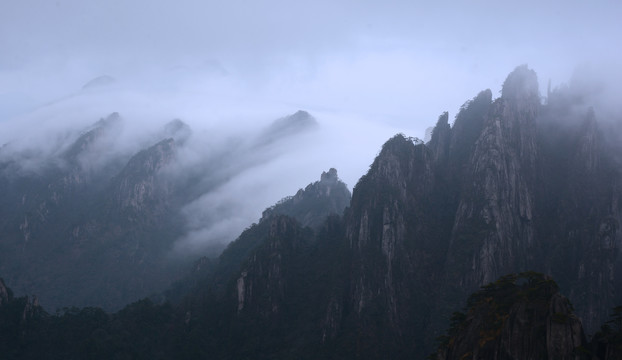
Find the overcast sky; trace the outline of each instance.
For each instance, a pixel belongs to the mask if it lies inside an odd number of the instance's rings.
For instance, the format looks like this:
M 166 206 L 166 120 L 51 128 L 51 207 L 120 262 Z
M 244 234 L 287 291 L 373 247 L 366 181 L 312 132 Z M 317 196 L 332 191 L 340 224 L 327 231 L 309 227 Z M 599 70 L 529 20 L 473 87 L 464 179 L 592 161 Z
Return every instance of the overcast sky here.
M 199 89 L 214 76 L 219 78 L 222 94 L 287 104 L 293 107 L 357 113 L 417 132 L 432 124 L 441 112 L 447 110 L 453 115 L 461 104 L 482 89 L 491 88 L 496 95 L 504 78 L 515 66 L 526 63 L 538 73 L 542 85 L 550 78 L 554 85 L 567 80 L 575 66 L 590 61 L 619 61 L 622 38 L 622 3 L 618 1 L 353 1 L 260 1 L 238 0 L 219 1 L 105 0 L 3 0 L 0 4 L 0 95 L 5 114 L 7 108 L 49 101 L 76 91 L 93 77 L 106 74 L 120 80 L 162 90 Z

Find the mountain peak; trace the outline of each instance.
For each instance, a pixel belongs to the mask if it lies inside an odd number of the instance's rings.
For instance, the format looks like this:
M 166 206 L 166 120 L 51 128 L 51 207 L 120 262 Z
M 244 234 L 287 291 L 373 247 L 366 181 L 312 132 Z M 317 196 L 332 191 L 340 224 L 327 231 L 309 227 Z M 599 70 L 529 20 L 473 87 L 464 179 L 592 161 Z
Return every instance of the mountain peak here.
M 67 150 L 65 153 L 65 158 L 75 160 L 77 156 L 86 151 L 97 141 L 103 137 L 106 134 L 112 131 L 116 128 L 118 131 L 118 127 L 121 123 L 122 119 L 118 112 L 113 112 L 105 118 L 102 118 L 81 134 Z
M 312 118 L 312 117 L 307 111 L 301 110 L 299 110 L 289 117 L 291 118 L 294 119 L 303 119 Z
M 520 65 L 515 70 L 510 73 L 504 82 L 502 88 L 502 98 L 510 100 L 526 100 L 539 99 L 539 88 L 537 76 L 534 70 L 528 68 L 527 65 Z
M 286 133 L 291 133 L 299 131 L 304 129 L 313 127 L 317 126 L 317 122 L 315 118 L 307 112 L 302 110 L 299 110 L 293 114 L 279 119 L 273 122 L 270 128 L 271 131 L 274 131 Z
M 163 130 L 165 137 L 171 137 L 177 141 L 175 142 L 181 143 L 185 142 L 192 134 L 192 129 L 186 123 L 179 119 L 175 119 L 165 124 Z
M 116 79 L 110 76 L 106 75 L 102 75 L 94 78 L 89 81 L 84 85 L 83 84 L 82 90 L 84 90 L 101 87 L 107 86 L 112 84 L 116 82 Z
M 446 158 L 449 148 L 450 141 L 451 135 L 451 128 L 448 121 L 449 117 L 447 112 L 443 112 L 439 117 L 432 133 L 431 138 L 429 142 L 429 146 L 434 152 L 434 156 L 435 162 Z
M 320 181 L 323 182 L 335 182 L 339 180 L 337 172 L 338 171 L 334 168 L 330 168 L 328 172 L 322 172 Z
M 273 143 L 282 139 L 286 139 L 303 133 L 307 131 L 318 127 L 318 124 L 315 118 L 307 112 L 302 110 L 300 110 L 295 113 L 278 119 L 274 121 L 265 129 L 257 140 L 258 145 L 267 145 Z
M 265 210 L 262 214 L 262 221 L 274 215 L 285 215 L 293 217 L 297 220 L 304 226 L 308 226 L 316 228 L 323 224 L 326 217 L 332 214 L 341 214 L 350 203 L 351 198 L 351 194 L 346 185 L 339 180 L 336 169 L 332 168 L 327 172 L 323 172 L 319 181 L 309 184 L 304 189 L 300 189 L 294 196 L 286 197 L 273 206 Z
M 92 126 L 92 130 L 102 128 L 109 128 L 120 123 L 122 120 L 122 118 L 118 112 L 113 112 L 106 117 L 102 118 L 98 121 Z
M 449 112 L 445 111 L 439 117 L 437 121 L 436 128 L 443 125 L 447 125 L 448 123 L 448 113 Z

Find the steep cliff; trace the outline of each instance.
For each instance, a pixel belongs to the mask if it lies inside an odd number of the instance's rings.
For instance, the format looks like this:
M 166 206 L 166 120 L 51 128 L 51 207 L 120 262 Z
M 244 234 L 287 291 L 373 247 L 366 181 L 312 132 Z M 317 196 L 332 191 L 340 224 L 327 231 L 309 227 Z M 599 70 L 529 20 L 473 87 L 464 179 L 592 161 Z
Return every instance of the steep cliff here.
M 533 219 L 537 148 L 535 132 L 535 123 L 539 107 L 538 87 L 535 72 L 524 67 L 519 67 L 505 80 L 502 96 L 493 103 L 484 120 L 481 132 L 469 161 L 469 178 L 472 182 L 465 184 L 466 188 L 457 208 L 448 257 L 448 265 L 450 280 L 470 291 L 504 274 L 526 269 L 532 258 L 535 244 Z
M 337 358 L 342 354 L 357 358 L 420 358 L 431 349 L 432 341 L 471 292 L 505 274 L 536 270 L 559 278 L 561 293 L 548 278 L 528 273 L 504 279 L 488 289 L 499 289 L 507 298 L 494 298 L 495 303 L 483 302 L 469 315 L 469 326 L 458 341 L 461 354 L 503 357 L 502 350 L 507 348 L 517 358 L 573 358 L 576 347 L 586 345 L 578 318 L 582 318 L 589 334 L 607 319 L 608 312 L 620 296 L 619 283 L 620 166 L 615 155 L 619 146 L 606 140 L 594 110 L 567 108 L 572 103 L 562 94 L 553 93 L 547 105 L 540 104 L 536 74 L 525 66 L 520 66 L 505 80 L 501 97 L 493 101 L 490 90 L 483 91 L 462 107 L 451 127 L 446 113 L 441 115 L 427 145 L 399 134 L 385 143 L 369 170 L 355 186 L 350 205 L 328 233 L 318 232 L 310 255 L 304 257 L 305 270 L 288 270 L 322 296 L 322 300 L 310 302 L 302 289 L 283 295 L 284 283 L 265 282 L 270 267 L 284 271 L 280 261 L 293 255 L 283 248 L 270 254 L 257 251 L 262 234 L 260 224 L 230 248 L 252 265 L 231 277 L 229 307 L 241 308 L 247 321 L 233 320 L 235 333 L 275 309 L 293 298 L 297 302 L 289 316 L 304 318 L 314 325 L 304 326 L 297 322 L 273 328 L 268 342 L 279 348 L 301 349 L 307 346 L 321 354 Z M 337 278 L 328 285 L 308 279 L 309 274 L 320 269 L 316 262 L 334 255 L 339 254 L 340 267 L 324 267 L 328 278 Z M 263 301 L 278 299 L 278 305 L 268 302 L 252 311 L 247 306 L 248 293 L 264 293 Z M 318 347 L 291 343 L 293 337 L 304 335 L 308 341 L 320 341 Z M 482 344 L 480 326 L 498 324 Z M 259 287 L 249 287 L 248 279 L 258 278 L 264 279 Z M 576 306 L 576 317 L 566 299 L 559 294 L 567 294 Z M 248 343 L 238 336 L 237 341 L 251 349 L 261 345 Z M 279 333 L 286 343 L 278 346 Z
M 351 205 L 345 216 L 345 236 L 351 252 L 350 289 L 347 300 L 352 312 L 348 321 L 357 323 L 356 330 L 349 328 L 342 331 L 360 331 L 361 335 L 357 340 L 356 356 L 369 356 L 378 349 L 377 345 L 385 343 L 387 348 L 400 348 L 405 355 L 420 347 L 434 296 L 434 284 L 441 280 L 442 269 L 437 261 L 444 248 L 442 241 L 443 228 L 439 227 L 438 206 L 442 201 L 435 203 L 433 197 L 435 193 L 435 177 L 433 165 L 433 154 L 424 144 L 415 144 L 400 134 L 386 142 L 367 174 L 361 178 L 355 187 Z
M 552 93 L 546 106 L 540 104 L 536 74 L 522 65 L 509 75 L 503 86 L 502 96 L 488 106 L 489 98 L 485 91 L 460 111 L 451 130 L 451 143 L 448 157 L 449 167 L 436 163 L 448 184 L 447 191 L 455 194 L 456 201 L 447 203 L 455 210 L 445 268 L 446 278 L 445 292 L 450 298 L 461 297 L 504 274 L 529 270 L 541 271 L 553 275 L 577 307 L 577 314 L 583 318 L 587 331 L 592 332 L 606 319 L 608 310 L 621 298 L 615 284 L 620 284 L 618 252 L 621 239 L 618 231 L 620 224 L 619 190 L 616 186 L 620 178 L 620 169 L 614 158 L 620 147 L 614 142 L 606 142 L 593 109 L 573 101 L 580 89 L 561 89 Z M 463 126 L 465 118 L 470 118 L 470 126 Z M 440 312 L 447 312 L 454 304 Z

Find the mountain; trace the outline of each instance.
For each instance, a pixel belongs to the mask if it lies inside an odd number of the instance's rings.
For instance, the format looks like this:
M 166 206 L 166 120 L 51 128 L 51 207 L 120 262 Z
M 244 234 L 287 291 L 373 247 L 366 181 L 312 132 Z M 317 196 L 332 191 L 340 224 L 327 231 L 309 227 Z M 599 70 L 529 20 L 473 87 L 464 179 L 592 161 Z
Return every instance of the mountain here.
M 318 127 L 317 120 L 306 111 L 300 110 L 291 115 L 275 120 L 269 127 L 264 130 L 258 138 L 257 141 L 259 145 L 268 145 L 277 139 L 293 135 L 302 131 L 311 130 Z
M 177 302 L 190 292 L 196 294 L 199 299 L 206 293 L 215 289 L 211 286 L 218 288 L 219 293 L 230 278 L 241 273 L 239 268 L 258 248 L 262 247 L 269 237 L 275 236 L 277 226 L 272 224 L 276 221 L 282 223 L 284 227 L 296 229 L 295 232 L 304 233 L 307 238 L 315 237 L 314 233 L 323 232 L 327 219 L 338 219 L 350 203 L 351 194 L 347 187 L 339 178 L 336 169 L 332 168 L 327 172 L 323 172 L 319 181 L 307 185 L 304 190 L 300 189 L 295 195 L 286 197 L 264 211 L 258 223 L 253 224 L 243 231 L 237 239 L 232 242 L 225 248 L 217 259 L 211 259 L 205 256 L 195 262 L 192 272 L 188 276 L 177 283 L 165 293 L 165 299 Z
M 116 136 L 123 121 L 117 113 L 98 122 L 78 137 L 60 156 L 59 165 L 44 169 L 37 174 L 20 174 L 14 177 L 14 172 L 3 171 L 6 195 L 2 211 L 12 216 L 3 218 L 2 259 L 0 267 L 21 293 L 38 293 L 41 299 L 52 308 L 72 305 L 79 306 L 95 304 L 109 308 L 119 308 L 130 299 L 147 295 L 157 282 L 158 268 L 169 268 L 160 276 L 160 281 L 174 275 L 174 268 L 162 263 L 167 246 L 161 242 L 172 240 L 180 230 L 179 219 L 174 217 L 174 210 L 166 206 L 167 194 L 156 179 L 160 169 L 172 161 L 175 153 L 175 144 L 172 139 L 164 140 L 128 158 L 109 156 L 103 149 L 111 136 Z
M 19 294 L 36 294 L 49 310 L 71 306 L 99 306 L 109 310 L 117 310 L 130 302 L 165 290 L 187 272 L 196 258 L 172 256 L 176 242 L 187 233 L 185 207 L 197 198 L 213 191 L 233 177 L 253 166 L 258 166 L 276 156 L 261 148 L 254 139 L 263 139 L 263 130 L 254 135 L 253 140 L 217 150 L 206 159 L 190 164 L 184 156 L 192 150 L 193 131 L 186 123 L 176 119 L 128 144 L 122 143 L 117 139 L 126 137 L 128 121 L 115 112 L 75 134 L 66 134 L 51 153 L 42 153 L 34 143 L 31 149 L 11 143 L 2 147 L 0 157 L 0 271 Z M 291 122 L 286 117 L 275 122 L 282 128 L 293 127 L 280 137 L 275 135 L 271 140 L 272 146 L 301 134 L 300 122 L 311 121 L 311 116 L 306 113 L 304 119 L 293 115 Z
M 516 275 L 507 275 L 488 285 L 470 296 L 467 302 L 467 313 L 455 312 L 452 318 L 452 325 L 449 331 L 451 335 L 444 338 L 439 350 L 438 359 L 573 359 L 588 359 L 587 343 L 579 318 L 573 314 L 572 304 L 559 293 L 558 285 L 551 279 L 538 273 L 523 273 Z
M 59 353 L 58 344 L 78 343 L 61 349 L 71 357 L 139 355 L 148 358 L 175 358 L 421 359 L 438 349 L 434 340 L 450 328 L 435 356 L 440 359 L 467 358 L 521 359 L 526 358 L 611 359 L 619 357 L 622 330 L 621 279 L 619 252 L 622 215 L 622 151 L 616 119 L 601 118 L 584 88 L 564 87 L 551 91 L 543 104 L 535 71 L 520 65 L 505 79 L 500 98 L 493 99 L 491 90 L 484 90 L 462 106 L 452 125 L 446 112 L 438 118 L 429 143 L 399 134 L 388 140 L 350 195 L 331 168 L 316 182 L 265 211 L 259 223 L 251 225 L 215 259 L 198 259 L 191 274 L 156 300 L 141 300 L 112 315 L 92 310 L 69 311 L 43 321 L 60 339 L 44 334 L 24 345 L 25 352 Z M 169 203 L 151 195 L 166 193 L 167 183 L 151 182 L 150 172 L 158 168 L 152 158 L 166 159 L 166 140 L 146 155 L 137 154 L 137 171 L 120 172 L 136 186 L 120 186 L 124 181 L 114 180 L 130 215 L 134 204 L 142 204 L 149 215 L 156 218 Z M 260 134 L 249 149 L 269 148 L 273 144 Z M 128 215 L 126 222 L 142 225 L 145 219 Z M 74 336 L 70 343 L 61 335 Z M 77 336 L 75 328 L 87 329 Z
M 622 308 L 616 306 L 611 317 L 589 341 L 586 338 L 581 321 L 574 313 L 574 308 L 568 299 L 560 294 L 558 285 L 548 276 L 533 272 L 506 275 L 483 287 L 468 298 L 465 312 L 454 312 L 448 334 L 439 338 L 439 347 L 437 352 L 428 358 L 433 359 L 550 359 L 595 360 L 619 359 L 622 354 Z
M 286 333 L 306 340 L 297 345 L 279 342 L 277 334 L 264 340 L 276 343 L 270 349 L 276 353 L 285 348 L 332 350 L 358 358 L 411 358 L 425 354 L 447 323 L 452 312 L 458 309 L 470 293 L 506 274 L 537 270 L 558 278 L 562 294 L 567 294 L 588 333 L 594 333 L 607 318 L 611 308 L 619 301 L 618 253 L 620 214 L 620 182 L 619 143 L 607 141 L 608 134 L 601 130 L 592 110 L 569 101 L 564 89 L 554 92 L 546 106 L 541 104 L 535 72 L 521 65 L 505 80 L 501 97 L 493 101 L 491 91 L 485 90 L 464 105 L 451 127 L 446 113 L 439 117 L 430 142 L 425 145 L 399 134 L 386 142 L 367 174 L 362 177 L 354 188 L 351 204 L 340 221 L 330 227 L 334 233 L 316 235 L 315 251 L 319 258 L 329 258 L 329 252 L 342 254 L 337 267 L 323 267 L 310 263 L 302 270 L 284 269 L 279 264 L 279 273 L 298 274 L 297 280 L 324 271 L 330 271 L 331 286 L 307 282 L 309 288 L 316 286 L 323 299 L 311 301 L 309 295 L 291 294 L 307 314 L 316 314 L 307 322 L 315 324 L 315 331 L 304 325 L 288 325 Z M 247 290 L 237 294 L 236 284 L 246 284 L 256 266 L 232 275 L 230 286 L 230 299 L 222 304 L 229 304 L 231 319 L 220 323 L 236 323 L 234 305 Z M 249 259 L 279 258 L 277 245 L 271 255 L 248 254 Z M 274 289 L 272 284 L 253 286 L 253 292 Z M 329 247 L 322 248 L 322 236 L 333 239 Z M 565 136 L 558 136 L 552 129 L 564 126 Z M 285 289 L 291 281 L 289 277 L 278 283 Z M 265 309 L 252 314 L 258 317 Z M 314 348 L 310 343 L 324 344 Z
M 227 324 L 228 335 L 201 349 L 206 353 L 235 350 L 242 357 L 252 353 L 260 357 L 281 356 L 289 351 L 299 357 L 420 358 L 431 351 L 434 341 L 469 294 L 507 274 L 539 271 L 559 278 L 560 293 L 568 295 L 586 332 L 592 335 L 607 318 L 620 296 L 617 284 L 620 205 L 619 143 L 608 141 L 608 135 L 595 118 L 595 111 L 568 100 L 567 89 L 554 90 L 546 106 L 541 103 L 536 73 L 521 65 L 504 82 L 501 97 L 493 101 L 491 91 L 485 90 L 463 106 L 451 127 L 447 113 L 440 115 L 429 143 L 425 144 L 400 134 L 386 141 L 370 169 L 354 187 L 350 206 L 341 219 L 331 219 L 312 240 L 299 240 L 299 230 L 283 225 L 283 236 L 293 243 L 275 243 L 259 234 L 247 242 L 260 241 L 256 251 L 237 253 L 248 260 L 228 277 L 223 277 L 216 292 L 203 294 L 207 303 L 196 302 L 191 309 L 218 308 L 219 313 L 192 318 L 201 329 L 208 323 Z M 247 306 L 249 292 L 253 299 L 264 299 L 262 303 Z M 552 131 L 563 125 L 564 137 Z M 339 264 L 327 265 L 326 259 L 335 259 Z M 323 281 L 317 279 L 318 274 L 326 274 Z
M 323 172 L 319 181 L 308 185 L 305 189 L 301 189 L 293 196 L 284 198 L 276 204 L 263 212 L 261 221 L 278 214 L 285 215 L 292 217 L 299 221 L 302 226 L 309 226 L 313 228 L 318 228 L 324 223 L 326 216 L 332 214 L 341 215 L 345 209 L 350 204 L 351 194 L 344 183 L 338 179 L 337 169 L 332 168 L 327 172 Z

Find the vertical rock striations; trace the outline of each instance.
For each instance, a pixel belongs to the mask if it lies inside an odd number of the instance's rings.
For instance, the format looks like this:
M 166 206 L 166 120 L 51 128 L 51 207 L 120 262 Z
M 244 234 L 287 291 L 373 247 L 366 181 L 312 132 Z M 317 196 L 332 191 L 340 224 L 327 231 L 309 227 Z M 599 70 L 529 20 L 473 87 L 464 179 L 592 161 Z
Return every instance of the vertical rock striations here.
M 415 145 L 411 139 L 398 135 L 386 142 L 367 174 L 361 178 L 355 188 L 351 206 L 345 217 L 346 227 L 346 238 L 351 252 L 350 289 L 348 300 L 352 319 L 362 327 L 356 351 L 361 354 L 371 351 L 370 344 L 384 344 L 389 348 L 404 347 L 407 354 L 421 347 L 422 331 L 428 319 L 426 309 L 430 309 L 432 293 L 428 292 L 439 278 L 436 260 L 439 246 L 437 237 L 438 221 L 431 198 L 434 188 L 433 153 L 423 144 Z
M 539 105 L 538 88 L 535 72 L 524 67 L 518 67 L 505 81 L 501 98 L 495 101 L 485 119 L 482 130 L 470 160 L 468 183 L 463 196 L 458 204 L 448 257 L 448 268 L 450 279 L 469 291 L 504 274 L 526 269 L 533 254 L 535 230 L 533 225 L 534 197 L 533 188 L 535 181 L 537 150 L 535 132 L 535 123 Z

